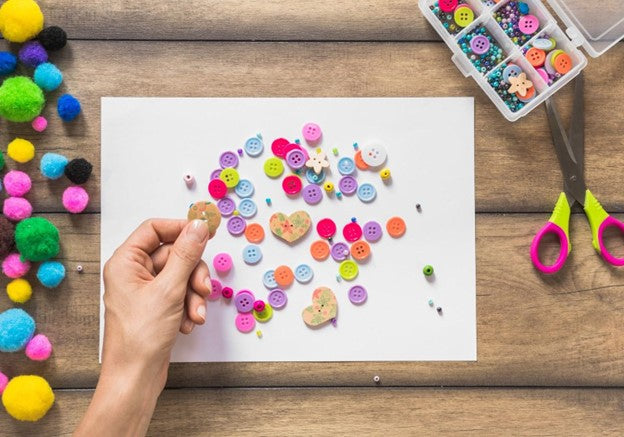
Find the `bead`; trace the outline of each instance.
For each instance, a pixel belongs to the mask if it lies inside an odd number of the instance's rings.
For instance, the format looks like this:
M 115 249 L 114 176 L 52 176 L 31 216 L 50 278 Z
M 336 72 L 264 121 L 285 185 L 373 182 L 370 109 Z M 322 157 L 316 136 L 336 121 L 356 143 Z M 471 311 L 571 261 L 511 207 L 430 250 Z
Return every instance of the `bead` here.
M 430 265 L 425 265 L 423 269 L 423 273 L 425 276 L 429 276 L 433 275 L 434 271 L 434 268 Z
M 385 168 L 381 170 L 379 174 L 380 174 L 381 179 L 385 181 L 390 179 L 391 175 L 391 173 L 389 169 L 387 168 Z
M 339 153 L 337 148 L 333 148 L 332 151 L 332 152 L 334 156 L 338 156 Z
M 334 184 L 331 182 L 326 182 L 323 187 L 326 192 L 329 193 L 333 192 L 334 188 Z
M 272 202 L 270 198 L 266 198 L 265 201 L 268 206 L 270 206 Z
M 82 273 L 83 271 L 83 266 L 81 265 L 77 265 L 76 269 L 78 273 Z
M 187 187 L 188 188 L 192 188 L 194 184 L 195 180 L 192 174 L 185 174 L 183 177 L 183 179 Z
M 380 382 L 380 377 L 377 375 L 376 374 L 373 378 L 373 382 L 377 384 L 381 383 Z
M 428 300 L 428 305 L 432 307 L 434 306 L 434 301 L 431 299 Z
M 442 315 L 443 310 L 442 309 L 441 307 L 437 307 L 436 310 L 440 316 L 441 315 Z

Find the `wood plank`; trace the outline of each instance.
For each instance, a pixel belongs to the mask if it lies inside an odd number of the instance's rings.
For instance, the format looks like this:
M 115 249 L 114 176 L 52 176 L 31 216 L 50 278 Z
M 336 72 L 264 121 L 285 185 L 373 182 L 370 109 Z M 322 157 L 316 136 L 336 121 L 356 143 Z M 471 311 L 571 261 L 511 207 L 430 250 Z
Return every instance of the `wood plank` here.
M 166 390 L 161 396 L 150 426 L 149 435 L 225 436 L 272 435 L 306 436 L 311 435 L 381 435 L 390 432 L 392 436 L 418 435 L 619 435 L 624 424 L 624 389 L 403 389 L 369 388 L 364 389 L 204 389 Z M 87 391 L 56 391 L 57 403 L 39 423 L 20 423 L 9 419 L 3 409 L 0 415 L 4 429 L 10 435 L 70 435 L 76 427 L 88 405 L 92 392 Z
M 38 158 L 46 151 L 62 151 L 71 157 L 84 156 L 97 166 L 88 187 L 93 199 L 89 211 L 100 211 L 99 181 L 100 96 L 302 96 L 306 97 L 331 96 L 347 97 L 378 96 L 476 96 L 476 206 L 480 212 L 551 211 L 562 185 L 561 179 L 543 109 L 539 108 L 525 119 L 513 124 L 507 122 L 472 80 L 463 78 L 450 61 L 448 49 L 439 43 L 205 43 L 120 42 L 75 41 L 54 59 L 67 74 L 63 92 L 68 91 L 82 99 L 85 114 L 72 124 L 62 124 L 49 104 L 46 112 L 50 117 L 50 128 L 44 134 L 35 134 L 28 125 L 7 125 L 0 122 L 0 142 L 5 143 L 17 135 L 32 139 L 38 148 Z M 587 69 L 587 136 L 586 171 L 588 184 L 609 211 L 624 211 L 624 202 L 620 189 L 624 184 L 622 141 L 619 112 L 614 109 L 614 102 L 624 101 L 624 88 L 612 86 L 624 62 L 624 45 L 619 45 L 604 57 L 594 60 Z M 60 197 L 67 181 L 46 182 L 38 175 L 35 179 L 36 188 L 30 197 L 38 211 L 62 211 Z M 560 98 L 563 117 L 570 113 L 571 98 L 569 90 L 563 90 Z M 233 127 L 232 137 L 242 142 L 249 133 L 239 132 Z M 37 160 L 24 167 L 36 174 Z
M 477 284 L 478 362 L 447 363 L 282 363 L 176 364 L 171 367 L 169 382 L 170 387 L 225 386 L 372 386 L 374 375 L 379 375 L 386 386 L 624 386 L 624 326 L 621 315 L 624 308 L 624 271 L 605 266 L 591 246 L 588 226 L 579 214 L 572 219 L 573 253 L 566 268 L 557 276 L 545 277 L 538 275 L 529 262 L 528 249 L 534 232 L 547 221 L 547 214 L 507 215 L 479 214 L 477 218 Z M 25 307 L 37 319 L 39 332 L 47 333 L 54 343 L 55 351 L 51 359 L 44 363 L 29 362 L 22 353 L 2 355 L 2 370 L 8 374 L 32 372 L 45 375 L 56 388 L 93 388 L 98 377 L 99 269 L 99 215 L 73 216 L 51 215 L 61 230 L 63 246 L 62 258 L 70 271 L 63 287 L 54 291 L 45 291 L 38 287 L 32 300 Z M 0 311 L 12 306 L 3 292 L 0 301 Z M 86 268 L 79 275 L 74 269 L 78 262 Z M 427 305 L 425 295 L 415 304 Z

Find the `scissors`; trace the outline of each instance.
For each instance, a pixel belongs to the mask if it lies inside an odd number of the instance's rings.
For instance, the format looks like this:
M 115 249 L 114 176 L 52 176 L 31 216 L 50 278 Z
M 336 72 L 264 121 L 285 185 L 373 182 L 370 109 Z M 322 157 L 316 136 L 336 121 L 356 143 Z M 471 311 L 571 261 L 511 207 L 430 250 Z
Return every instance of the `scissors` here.
M 618 258 L 611 254 L 606 248 L 603 241 L 604 232 L 609 227 L 615 227 L 624 233 L 624 223 L 610 216 L 604 209 L 586 186 L 584 178 L 584 102 L 583 98 L 584 82 L 582 72 L 575 81 L 573 112 L 571 120 L 569 136 L 564 130 L 559 113 L 552 98 L 547 100 L 545 104 L 556 153 L 564 179 L 564 190 L 559 196 L 551 217 L 548 222 L 535 236 L 531 245 L 530 253 L 533 264 L 541 273 L 550 274 L 558 272 L 564 265 L 571 250 L 569 227 L 571 208 L 576 201 L 582 206 L 591 228 L 593 247 L 604 259 L 608 263 L 615 266 L 624 266 L 624 258 Z M 539 258 L 539 248 L 543 238 L 548 234 L 553 234 L 558 238 L 560 246 L 560 253 L 555 263 L 551 265 L 544 265 Z

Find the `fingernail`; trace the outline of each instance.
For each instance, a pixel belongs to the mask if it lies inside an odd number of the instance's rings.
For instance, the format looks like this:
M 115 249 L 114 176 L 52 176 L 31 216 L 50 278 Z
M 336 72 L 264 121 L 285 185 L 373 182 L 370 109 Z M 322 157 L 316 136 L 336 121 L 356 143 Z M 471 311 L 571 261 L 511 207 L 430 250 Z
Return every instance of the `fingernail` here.
M 204 283 L 207 288 L 209 293 L 212 293 L 212 284 L 211 279 L 212 278 L 208 277 L 204 280 Z
M 194 323 L 190 320 L 188 319 L 184 321 L 184 331 L 187 333 L 193 332 L 192 331 L 194 327 Z
M 197 311 L 197 315 L 204 321 L 205 321 L 206 313 L 206 306 L 202 304 L 202 305 L 199 306 L 196 311 Z
M 207 238 L 209 232 L 208 225 L 202 220 L 196 219 L 192 221 L 192 222 L 187 232 L 187 236 L 196 242 L 201 243 Z

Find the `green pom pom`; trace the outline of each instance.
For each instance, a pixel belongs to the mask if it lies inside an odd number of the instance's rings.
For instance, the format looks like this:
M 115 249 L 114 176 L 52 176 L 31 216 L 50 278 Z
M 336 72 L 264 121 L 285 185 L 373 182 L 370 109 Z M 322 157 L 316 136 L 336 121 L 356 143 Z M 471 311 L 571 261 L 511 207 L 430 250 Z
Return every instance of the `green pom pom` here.
M 43 91 L 29 78 L 24 76 L 17 76 L 6 79 L 0 87 L 0 116 L 12 122 L 27 122 L 32 120 L 41 113 L 45 102 Z
M 60 250 L 58 229 L 49 221 L 43 218 L 37 217 L 32 217 L 24 220 L 18 223 L 15 230 L 15 242 L 22 259 L 32 261 L 43 261 L 51 258 L 57 255 Z
M 0 150 L 0 170 L 4 168 L 5 164 L 5 160 L 4 155 Z

